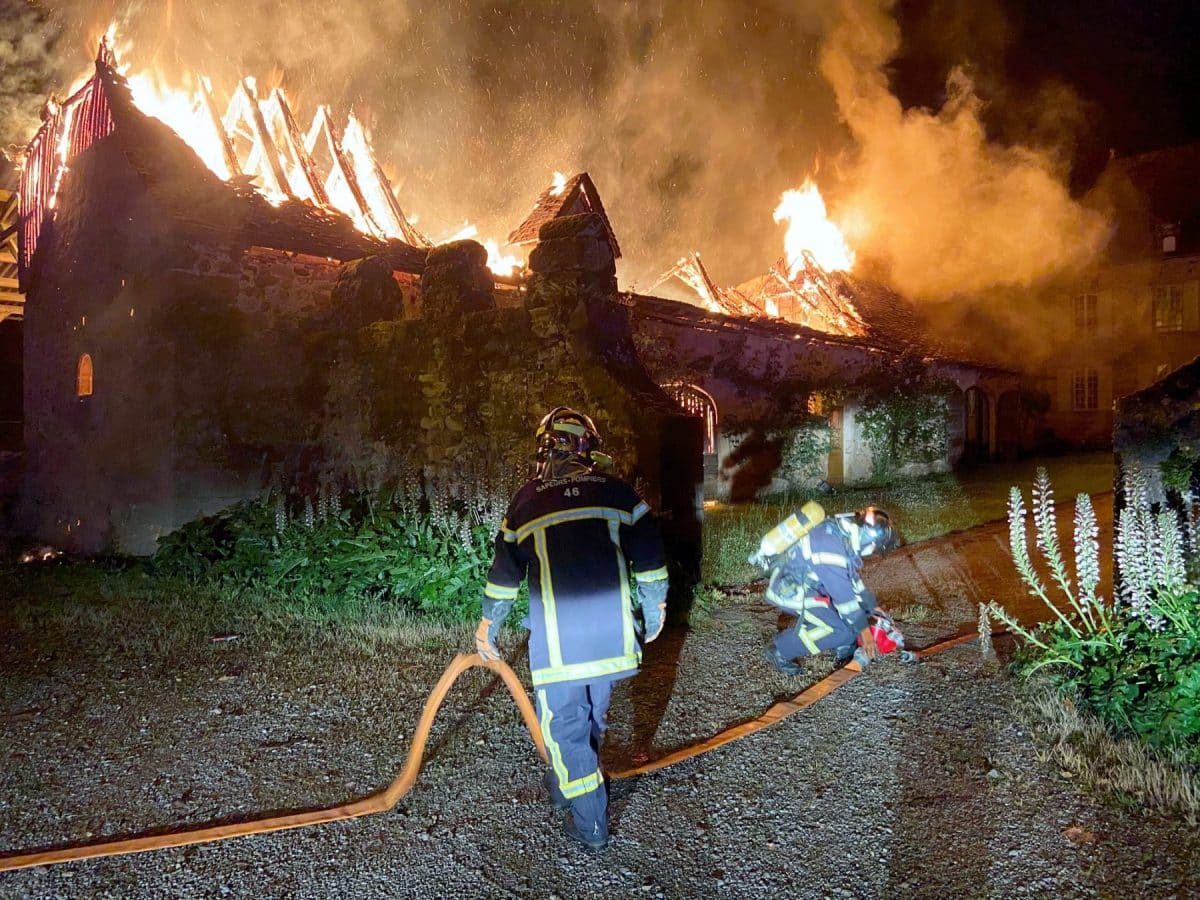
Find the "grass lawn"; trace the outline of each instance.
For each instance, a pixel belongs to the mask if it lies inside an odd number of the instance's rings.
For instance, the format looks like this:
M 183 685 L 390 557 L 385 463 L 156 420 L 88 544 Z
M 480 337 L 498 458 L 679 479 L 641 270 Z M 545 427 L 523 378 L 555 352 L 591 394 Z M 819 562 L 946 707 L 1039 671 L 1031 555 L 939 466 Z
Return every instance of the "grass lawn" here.
M 802 494 L 747 504 L 718 504 L 705 512 L 703 578 L 707 584 L 725 585 L 743 583 L 761 576 L 761 572 L 748 564 L 745 559 L 756 548 L 762 535 L 808 499 L 815 499 L 831 513 L 851 510 L 872 504 L 888 510 L 908 543 L 925 540 L 1006 517 L 1008 490 L 1014 484 L 1028 491 L 1039 465 L 1048 469 L 1057 496 L 1064 501 L 1081 493 L 1098 494 L 1112 489 L 1113 454 L 1104 452 L 973 466 L 950 474 L 925 477 L 881 487 L 842 488 L 826 494 Z

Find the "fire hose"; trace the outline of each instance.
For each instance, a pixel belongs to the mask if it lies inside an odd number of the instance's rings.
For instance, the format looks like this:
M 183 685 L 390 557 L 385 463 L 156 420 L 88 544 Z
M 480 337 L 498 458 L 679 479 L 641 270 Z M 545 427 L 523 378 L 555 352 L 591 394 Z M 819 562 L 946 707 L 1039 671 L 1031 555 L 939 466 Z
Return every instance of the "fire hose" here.
M 30 867 L 171 848 L 339 821 L 389 811 L 412 789 L 418 777 L 432 724 L 451 687 L 466 670 L 480 666 L 497 673 L 508 689 L 544 763 L 547 758 L 537 716 L 521 681 L 505 662 L 484 660 L 477 654 L 460 654 L 453 659 L 433 688 L 421 712 L 405 764 L 398 776 L 384 789 L 349 803 L 251 820 L 210 825 L 85 844 L 74 844 L 29 852 L 0 855 L 0 872 Z M 646 774 L 705 753 L 770 726 L 822 699 L 859 675 L 863 670 L 853 661 L 789 699 L 772 705 L 759 717 L 727 729 L 699 743 L 685 747 L 643 765 L 607 774 L 610 779 L 619 780 Z M 917 659 L 933 655 L 978 638 L 974 633 L 945 640 L 919 651 L 910 651 Z

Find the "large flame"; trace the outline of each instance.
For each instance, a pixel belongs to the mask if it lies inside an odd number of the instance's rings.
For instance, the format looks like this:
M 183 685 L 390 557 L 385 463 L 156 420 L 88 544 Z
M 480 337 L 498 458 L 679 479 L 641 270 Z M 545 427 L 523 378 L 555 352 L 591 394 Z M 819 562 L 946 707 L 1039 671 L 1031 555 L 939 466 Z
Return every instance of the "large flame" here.
M 241 79 L 223 112 L 218 109 L 211 83 L 201 76 L 185 87 L 168 84 L 158 73 L 149 71 L 130 72 L 128 65 L 119 65 L 139 110 L 164 122 L 195 151 L 203 163 L 220 178 L 249 177 L 260 194 L 276 206 L 293 199 L 343 212 L 361 232 L 383 239 L 395 238 L 418 246 L 430 244 L 401 210 L 389 182 L 373 153 L 368 135 L 360 120 L 351 113 L 342 129 L 337 128 L 328 107 L 318 106 L 307 132 L 301 132 L 282 88 L 262 92 L 252 77 Z M 498 241 L 485 240 L 489 268 L 498 275 L 514 275 L 524 266 L 520 257 L 503 254 Z M 119 61 L 126 47 L 117 49 L 115 29 L 110 28 L 104 39 Z M 468 226 L 452 239 L 477 236 L 475 226 Z
M 791 279 L 806 267 L 806 254 L 811 256 L 820 267 L 828 272 L 850 270 L 854 263 L 854 255 L 838 227 L 828 219 L 824 198 L 810 177 L 801 188 L 785 191 L 773 215 L 776 222 L 788 220 L 788 227 L 785 239 L 785 251 Z

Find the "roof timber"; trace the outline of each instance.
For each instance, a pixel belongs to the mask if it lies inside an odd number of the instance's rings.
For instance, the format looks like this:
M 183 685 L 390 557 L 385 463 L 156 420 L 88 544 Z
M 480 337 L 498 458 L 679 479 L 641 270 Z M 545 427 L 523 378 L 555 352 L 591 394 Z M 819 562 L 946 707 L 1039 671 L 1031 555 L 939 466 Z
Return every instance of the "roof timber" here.
M 23 316 L 24 298 L 19 286 L 19 250 L 18 246 L 19 224 L 19 204 L 16 192 L 0 186 L 0 320 L 12 316 Z

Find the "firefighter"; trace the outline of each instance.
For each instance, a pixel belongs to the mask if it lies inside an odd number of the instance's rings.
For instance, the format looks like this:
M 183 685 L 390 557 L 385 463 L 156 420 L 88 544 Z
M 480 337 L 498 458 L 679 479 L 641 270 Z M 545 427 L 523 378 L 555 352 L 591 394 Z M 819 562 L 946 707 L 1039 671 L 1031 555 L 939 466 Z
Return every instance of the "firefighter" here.
M 762 538 L 759 550 L 750 558 L 769 572 L 767 601 L 797 616 L 795 627 L 782 631 L 764 651 L 765 659 L 780 672 L 794 676 L 804 671 L 794 660 L 832 650 L 836 666 L 855 658 L 864 668 L 878 656 L 877 637 L 891 649 L 903 640 L 860 577 L 864 557 L 886 553 L 900 543 L 887 513 L 870 505 L 859 512 L 826 517 L 820 505 L 810 502 Z
M 495 554 L 486 585 L 482 617 L 475 636 L 477 652 L 486 659 L 499 659 L 495 641 L 500 626 L 513 607 L 521 581 L 528 577 L 530 593 L 529 654 L 538 717 L 551 767 L 544 780 L 554 806 L 570 810 L 564 826 L 568 836 L 592 850 L 604 849 L 608 839 L 606 789 L 598 760 L 613 683 L 638 673 L 642 643 L 655 640 L 664 626 L 668 578 L 661 538 L 649 508 L 628 483 L 601 471 L 600 436 L 590 417 L 566 407 L 557 407 L 544 417 L 536 430 L 537 474 L 514 495 L 495 541 Z M 642 613 L 641 641 L 634 615 L 635 603 Z M 636 598 L 630 588 L 630 572 L 637 583 Z

